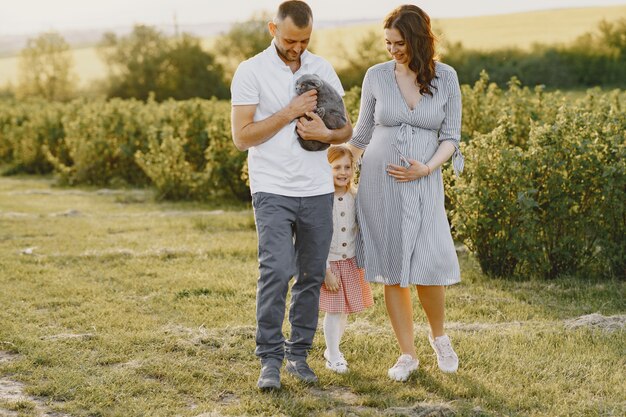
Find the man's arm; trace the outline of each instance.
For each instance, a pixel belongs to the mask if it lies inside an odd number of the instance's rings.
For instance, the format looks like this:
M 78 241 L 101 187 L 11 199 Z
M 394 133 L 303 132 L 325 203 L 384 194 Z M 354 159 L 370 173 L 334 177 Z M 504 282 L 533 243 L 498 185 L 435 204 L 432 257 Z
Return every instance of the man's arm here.
M 264 143 L 272 137 L 279 131 L 298 117 L 315 108 L 317 100 L 317 93 L 314 89 L 301 95 L 296 97 L 284 108 L 265 119 L 256 122 L 253 120 L 257 105 L 232 105 L 231 122 L 232 136 L 235 146 L 241 151 L 245 151 L 251 147 Z
M 305 115 L 312 119 L 308 121 L 305 117 L 301 117 L 296 125 L 296 129 L 301 138 L 305 140 L 315 140 L 326 143 L 333 144 L 339 144 L 347 142 L 352 136 L 352 126 L 344 103 L 344 109 L 346 116 L 347 123 L 344 127 L 337 129 L 328 129 L 320 117 L 315 112 L 307 112 Z

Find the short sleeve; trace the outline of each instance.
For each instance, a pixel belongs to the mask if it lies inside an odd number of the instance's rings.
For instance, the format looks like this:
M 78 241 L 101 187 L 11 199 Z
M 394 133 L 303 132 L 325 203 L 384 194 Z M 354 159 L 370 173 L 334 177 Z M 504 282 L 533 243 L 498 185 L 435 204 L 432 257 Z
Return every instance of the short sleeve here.
M 250 61 L 243 61 L 238 67 L 233 77 L 231 84 L 231 101 L 232 105 L 252 105 L 259 104 L 260 91 L 256 77 L 249 62 Z
M 349 143 L 360 149 L 365 149 L 370 142 L 375 124 L 374 115 L 376 100 L 373 94 L 371 86 L 371 71 L 368 70 L 365 76 L 362 84 L 360 108 L 357 122 L 355 127 L 353 136 Z
M 343 97 L 345 94 L 345 92 L 338 76 L 333 68 L 327 61 L 323 67 L 323 74 L 320 76 L 327 82 Z

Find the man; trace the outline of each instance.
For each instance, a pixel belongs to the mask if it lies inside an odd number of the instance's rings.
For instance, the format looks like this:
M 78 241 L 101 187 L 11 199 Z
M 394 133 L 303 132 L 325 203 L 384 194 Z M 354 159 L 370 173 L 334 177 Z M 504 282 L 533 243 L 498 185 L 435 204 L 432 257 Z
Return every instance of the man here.
M 313 20 L 311 8 L 304 1 L 286 1 L 280 5 L 275 19 L 267 25 L 274 39 L 268 49 L 239 65 L 232 82 L 232 134 L 235 145 L 241 151 L 248 150 L 248 166 L 253 206 L 257 228 L 260 277 L 257 284 L 257 314 L 256 355 L 261 359 L 261 371 L 257 386 L 263 390 L 280 388 L 280 369 L 285 358 L 287 372 L 307 383 L 317 382 L 317 378 L 306 361 L 317 326 L 320 288 L 324 278 L 332 231 L 333 181 L 325 152 L 310 152 L 303 149 L 296 140 L 296 130 L 303 139 L 335 144 L 343 143 L 351 137 L 352 127 L 349 122 L 342 129 L 329 130 L 313 111 L 316 106 L 316 92 L 312 90 L 296 97 L 295 82 L 301 75 L 315 73 L 328 82 L 343 96 L 344 91 L 335 72 L 327 61 L 306 51 L 312 31 Z M 292 330 L 286 342 L 282 332 L 287 291 L 292 276 L 296 277 L 292 290 L 289 318 Z

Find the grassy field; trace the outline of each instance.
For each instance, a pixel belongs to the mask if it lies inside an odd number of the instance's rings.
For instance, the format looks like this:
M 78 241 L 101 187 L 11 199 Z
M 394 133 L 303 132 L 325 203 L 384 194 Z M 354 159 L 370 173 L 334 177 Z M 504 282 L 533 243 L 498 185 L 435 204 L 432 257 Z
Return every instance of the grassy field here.
M 59 189 L 49 178 L 0 178 L 0 392 L 0 416 L 219 416 L 223 415 L 416 416 L 428 415 L 495 416 L 621 416 L 626 414 L 626 331 L 625 283 L 564 279 L 548 283 L 493 280 L 483 277 L 471 255 L 460 255 L 464 281 L 448 291 L 448 329 L 462 361 L 457 375 L 440 374 L 426 339 L 425 315 L 416 308 L 416 344 L 421 366 L 407 383 L 390 383 L 385 372 L 399 353 L 385 313 L 381 286 L 374 286 L 375 307 L 350 319 L 343 347 L 352 371 L 341 377 L 324 370 L 322 340 L 319 331 L 309 361 L 320 376 L 320 384 L 308 388 L 283 374 L 283 391 L 263 395 L 254 389 L 259 367 L 254 355 L 256 240 L 252 213 L 248 207 L 154 202 L 148 190 Z M 577 328 L 574 319 L 597 312 L 598 327 L 588 323 Z M 613 330 L 606 326 L 611 315 Z
M 503 47 L 515 46 L 528 49 L 533 43 L 551 44 L 572 42 L 579 35 L 594 30 L 602 19 L 613 20 L 626 16 L 626 5 L 618 6 L 578 8 L 478 17 L 450 19 L 439 19 L 434 21 L 435 30 L 440 39 L 453 42 L 460 41 L 468 48 L 488 50 Z M 335 28 L 321 29 L 315 32 L 312 45 L 316 52 L 330 60 L 335 66 L 344 65 L 345 50 L 349 52 L 368 31 L 381 32 L 380 23 L 372 23 Z M 73 56 L 80 82 L 85 84 L 97 79 L 105 78 L 106 68 L 98 56 L 94 48 L 81 48 L 73 50 Z M 18 78 L 18 61 L 16 57 L 0 58 L 0 87 L 8 82 L 16 83 Z M 209 47 L 213 44 L 214 38 L 205 40 L 205 44 Z
M 450 19 L 437 19 L 433 21 L 434 32 L 441 41 L 462 42 L 463 46 L 471 49 L 490 50 L 506 47 L 517 47 L 525 49 L 536 43 L 549 44 L 565 44 L 573 41 L 582 34 L 596 30 L 598 24 L 602 19 L 611 20 L 626 17 L 626 5 L 621 6 L 580 8 L 543 11 L 490 16 Z M 332 28 L 316 32 L 313 44 L 317 53 L 327 58 L 336 65 L 342 66 L 345 53 L 335 46 L 339 38 L 348 52 L 356 46 L 360 38 L 370 30 L 382 34 L 381 23 L 373 23 L 341 28 Z

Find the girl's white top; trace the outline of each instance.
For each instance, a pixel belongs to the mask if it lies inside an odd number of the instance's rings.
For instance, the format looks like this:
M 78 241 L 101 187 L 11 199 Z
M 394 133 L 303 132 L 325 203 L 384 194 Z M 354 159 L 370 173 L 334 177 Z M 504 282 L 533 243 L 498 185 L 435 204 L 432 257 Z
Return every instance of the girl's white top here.
M 336 261 L 348 259 L 355 256 L 356 252 L 355 243 L 358 231 L 358 227 L 356 221 L 355 196 L 353 192 L 349 191 L 339 198 L 335 194 L 333 208 L 333 234 L 328 259 L 328 261 Z

